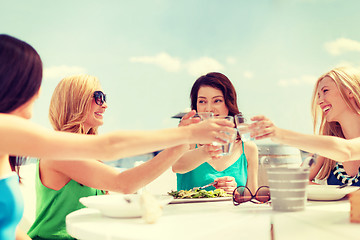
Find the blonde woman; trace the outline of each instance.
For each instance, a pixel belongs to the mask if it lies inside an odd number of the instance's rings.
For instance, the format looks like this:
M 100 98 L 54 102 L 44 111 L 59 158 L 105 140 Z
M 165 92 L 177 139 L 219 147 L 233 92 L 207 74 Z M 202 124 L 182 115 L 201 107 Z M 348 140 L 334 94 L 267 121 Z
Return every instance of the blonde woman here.
M 100 136 L 50 131 L 29 121 L 32 115 L 33 104 L 38 97 L 42 79 L 42 61 L 35 49 L 25 42 L 5 34 L 0 34 L 0 196 L 0 239 L 30 239 L 27 235 L 21 232 L 17 227 L 23 213 L 23 201 L 18 181 L 18 176 L 13 173 L 17 163 L 15 156 L 28 156 L 51 159 L 93 159 L 112 160 L 133 155 L 145 153 L 182 144 L 194 143 L 199 141 L 209 143 L 228 138 L 220 133 L 229 129 L 228 121 L 207 121 L 187 127 L 152 131 L 116 131 Z M 91 101 L 95 100 L 92 96 Z
M 360 186 L 360 80 L 360 73 L 356 69 L 343 67 L 341 68 L 336 68 L 324 74 L 317 80 L 314 91 L 312 101 L 312 110 L 314 118 L 314 130 L 318 125 L 317 123 L 320 118 L 319 131 L 320 136 L 312 135 L 302 134 L 276 127 L 269 119 L 263 116 L 257 116 L 251 119 L 259 122 L 252 124 L 253 134 L 257 139 L 270 137 L 273 141 L 294 146 L 306 151 L 319 154 L 316 164 L 311 170 L 310 175 L 310 180 L 312 180 L 317 176 L 318 179 L 327 179 L 327 184 L 334 185 L 340 185 L 347 184 L 356 186 Z
M 34 239 L 65 239 L 72 238 L 66 233 L 65 220 L 66 215 L 84 206 L 78 200 L 82 197 L 103 194 L 101 190 L 125 193 L 133 193 L 159 176 L 167 169 L 172 166 L 181 155 L 189 149 L 185 144 L 161 152 L 155 157 L 142 165 L 121 173 L 115 169 L 100 162 L 88 159 L 71 161 L 62 159 L 40 160 L 36 178 L 37 206 L 37 219 L 29 231 L 29 236 Z M 93 135 L 97 134 L 98 127 L 103 124 L 103 115 L 107 107 L 106 97 L 97 78 L 87 75 L 78 75 L 63 79 L 56 88 L 51 99 L 49 115 L 50 121 L 55 130 L 83 134 Z

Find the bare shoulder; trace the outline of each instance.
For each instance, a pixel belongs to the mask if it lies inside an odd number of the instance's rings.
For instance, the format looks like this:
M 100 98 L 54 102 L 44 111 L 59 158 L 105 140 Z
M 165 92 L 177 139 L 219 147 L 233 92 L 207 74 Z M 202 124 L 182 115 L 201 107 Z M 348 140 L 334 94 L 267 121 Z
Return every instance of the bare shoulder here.
M 251 141 L 247 141 L 249 142 L 244 142 L 244 148 L 246 157 L 249 164 L 258 164 L 258 149 L 257 145 L 253 142 Z
M 62 171 L 62 163 L 69 164 L 71 164 L 72 161 L 68 160 L 69 161 L 50 159 L 40 159 L 39 162 L 39 170 L 41 174 L 41 175 L 46 176 L 52 175 L 55 176 L 63 175 L 61 169 Z M 70 165 L 69 167 L 71 167 Z
M 254 153 L 258 154 L 258 149 L 257 145 L 254 142 L 250 141 L 246 141 L 248 142 L 244 142 L 244 145 L 245 153 L 254 154 L 256 154 Z
M 85 165 L 85 161 L 79 160 L 72 160 L 54 159 L 42 159 L 39 164 L 40 166 L 41 172 L 45 172 L 45 171 L 49 174 L 53 174 L 67 176 L 67 172 L 72 169 L 76 169 L 77 168 L 82 167 Z

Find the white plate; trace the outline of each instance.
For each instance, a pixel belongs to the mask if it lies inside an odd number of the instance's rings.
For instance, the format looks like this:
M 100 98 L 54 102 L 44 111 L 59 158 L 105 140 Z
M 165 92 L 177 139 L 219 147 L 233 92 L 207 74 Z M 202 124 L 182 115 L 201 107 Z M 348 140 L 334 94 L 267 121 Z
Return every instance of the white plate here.
M 226 201 L 228 201 L 232 200 L 232 197 L 216 197 L 214 198 L 189 198 L 177 199 L 173 199 L 170 203 L 170 204 L 187 203 L 191 203 L 208 202 Z
M 337 200 L 341 199 L 346 196 L 346 195 L 359 189 L 359 187 L 352 186 L 348 186 L 340 189 L 339 190 L 338 185 L 308 185 L 307 190 L 307 196 L 309 200 Z
M 108 217 L 129 218 L 134 218 L 142 216 L 142 210 L 140 200 L 140 194 L 110 194 L 108 195 L 92 196 L 88 197 L 84 197 L 79 200 L 82 204 L 89 208 L 98 209 L 103 215 Z M 174 198 L 171 196 L 159 195 L 155 196 L 159 202 L 160 205 L 164 206 L 168 204 Z M 126 198 L 129 202 L 125 200 Z

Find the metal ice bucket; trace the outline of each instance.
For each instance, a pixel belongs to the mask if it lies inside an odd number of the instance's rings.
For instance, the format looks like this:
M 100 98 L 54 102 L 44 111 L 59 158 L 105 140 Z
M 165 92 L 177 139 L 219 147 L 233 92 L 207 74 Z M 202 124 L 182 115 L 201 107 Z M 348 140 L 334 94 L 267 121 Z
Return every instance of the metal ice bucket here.
M 290 146 L 278 144 L 264 144 L 262 145 L 258 145 L 259 156 L 258 183 L 259 186 L 268 186 L 267 168 L 276 167 L 298 167 L 301 165 L 302 161 L 300 150 L 296 148 Z

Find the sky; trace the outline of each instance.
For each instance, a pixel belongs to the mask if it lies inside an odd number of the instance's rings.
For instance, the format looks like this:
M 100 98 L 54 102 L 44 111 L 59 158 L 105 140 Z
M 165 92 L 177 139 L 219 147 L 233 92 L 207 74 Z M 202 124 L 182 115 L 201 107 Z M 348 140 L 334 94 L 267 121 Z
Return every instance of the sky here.
M 314 84 L 318 77 L 332 68 L 346 64 L 360 69 L 360 33 L 358 29 L 360 1 L 354 0 L 259 0 L 255 1 L 235 0 L 222 1 L 214 0 L 134 0 L 130 1 L 110 0 L 64 0 L 60 1 L 38 0 L 18 0 L 10 1 L 0 0 L 0 32 L 14 36 L 31 44 L 39 53 L 43 61 L 44 71 L 41 95 L 34 107 L 33 121 L 49 128 L 48 109 L 51 96 L 56 85 L 63 78 L 70 75 L 84 73 L 98 77 L 107 96 L 108 107 L 104 116 L 104 125 L 99 129 L 101 133 L 122 129 L 131 130 L 149 130 L 176 127 L 179 121 L 170 117 L 190 107 L 190 90 L 195 80 L 201 75 L 215 71 L 223 73 L 231 80 L 237 91 L 239 109 L 248 118 L 258 114 L 266 115 L 279 127 L 312 134 L 312 119 L 310 107 Z

